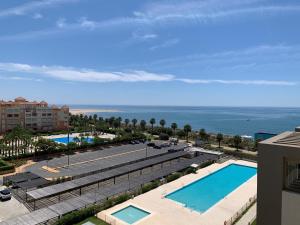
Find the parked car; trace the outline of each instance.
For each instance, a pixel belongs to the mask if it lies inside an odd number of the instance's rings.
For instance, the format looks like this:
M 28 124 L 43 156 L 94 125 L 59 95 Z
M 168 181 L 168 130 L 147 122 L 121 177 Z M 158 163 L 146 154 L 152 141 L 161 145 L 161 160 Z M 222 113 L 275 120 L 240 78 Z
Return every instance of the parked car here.
M 10 200 L 12 195 L 11 194 L 10 190 L 8 189 L 3 189 L 5 190 L 1 190 L 0 193 L 0 199 L 3 200 Z
M 129 143 L 133 145 L 137 143 L 133 140 L 129 142 Z
M 158 145 L 154 145 L 153 148 L 156 149 L 161 149 L 162 147 Z
M 147 146 L 152 147 L 156 146 L 154 142 L 149 142 L 147 145 Z
M 170 147 L 172 145 L 170 143 L 166 142 L 160 145 L 162 147 Z

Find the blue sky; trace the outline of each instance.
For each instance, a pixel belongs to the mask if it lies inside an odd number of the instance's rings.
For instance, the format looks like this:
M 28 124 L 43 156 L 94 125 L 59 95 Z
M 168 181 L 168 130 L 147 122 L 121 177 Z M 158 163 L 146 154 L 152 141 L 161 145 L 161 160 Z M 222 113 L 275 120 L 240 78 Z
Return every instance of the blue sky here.
M 46 100 L 51 103 L 70 104 L 113 104 L 146 105 L 193 105 L 240 106 L 300 106 L 300 31 L 299 27 L 300 15 L 300 2 L 296 0 L 198 0 L 147 1 L 133 0 L 129 1 L 79 0 L 45 0 L 41 1 L 5 0 L 0 2 L 0 98 L 7 100 L 20 96 L 36 100 Z

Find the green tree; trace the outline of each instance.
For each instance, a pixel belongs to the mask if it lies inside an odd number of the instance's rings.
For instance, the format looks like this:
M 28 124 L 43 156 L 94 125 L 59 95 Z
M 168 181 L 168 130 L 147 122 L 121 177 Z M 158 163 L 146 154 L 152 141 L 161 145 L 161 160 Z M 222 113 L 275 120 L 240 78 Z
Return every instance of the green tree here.
M 222 142 L 224 138 L 222 133 L 218 133 L 216 137 L 217 143 L 218 141 L 219 149 L 221 146 L 221 142 Z
M 119 127 L 121 127 L 122 119 L 122 117 L 118 117 L 117 120 L 119 124 Z
M 127 117 L 124 122 L 125 122 L 125 126 L 128 127 L 128 126 L 130 122 L 130 121 Z
M 94 122 L 97 121 L 98 115 L 96 114 L 93 115 Z
M 207 134 L 205 129 L 200 129 L 199 134 L 200 138 L 202 141 L 206 141 L 207 139 Z
M 189 133 L 190 133 L 192 129 L 191 126 L 192 125 L 186 124 L 184 127 L 184 131 L 186 135 L 186 141 L 188 142 Z
M 138 119 L 133 118 L 135 119 L 132 119 L 132 123 L 134 128 L 134 130 L 138 121 L 136 120 Z
M 171 127 L 173 130 L 173 135 L 176 136 L 176 130 L 178 127 L 177 123 L 173 123 L 172 122 Z
M 38 152 L 50 152 L 55 150 L 57 145 L 54 141 L 49 139 L 40 138 L 34 143 L 35 149 L 35 155 Z
M 155 118 L 151 118 L 150 121 L 151 127 L 151 131 L 153 134 L 153 129 L 154 125 L 156 122 Z
M 166 123 L 167 122 L 163 119 L 161 119 L 160 122 L 161 127 L 164 128 L 164 127 Z
M 233 142 L 236 149 L 239 150 L 240 146 L 241 142 L 242 144 L 242 140 L 241 136 L 237 135 L 233 137 Z
M 145 120 L 141 120 L 140 122 L 140 126 L 143 131 L 145 130 L 146 126 L 146 121 Z

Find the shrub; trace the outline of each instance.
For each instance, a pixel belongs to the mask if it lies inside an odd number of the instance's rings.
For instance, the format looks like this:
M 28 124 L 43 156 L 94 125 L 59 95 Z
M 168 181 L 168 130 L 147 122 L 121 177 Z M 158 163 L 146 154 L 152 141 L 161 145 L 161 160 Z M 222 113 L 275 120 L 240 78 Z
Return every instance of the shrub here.
M 130 200 L 130 196 L 128 194 L 124 194 L 122 195 L 121 195 L 115 198 L 114 201 L 114 205 L 119 204 L 128 200 L 129 198 Z
M 174 173 L 166 177 L 166 181 L 169 182 L 173 181 L 179 178 L 181 175 L 180 173 Z
M 141 190 L 142 193 L 145 193 L 153 189 L 154 189 L 159 186 L 159 181 L 154 181 L 150 183 L 143 186 Z
M 75 211 L 68 214 L 59 219 L 55 224 L 56 225 L 72 225 L 82 221 L 83 220 L 89 217 L 94 215 L 97 211 L 97 207 L 96 206 L 92 206 L 87 208 L 79 210 L 80 211 Z
M 191 167 L 187 168 L 184 172 L 186 174 L 196 173 L 196 170 L 198 169 Z
M 160 133 L 159 135 L 159 139 L 162 140 L 169 140 L 169 135 L 165 133 Z
M 203 168 L 208 166 L 214 163 L 216 161 L 213 160 L 205 162 L 200 165 L 200 168 Z
M 3 174 L 3 172 L 13 172 L 15 168 L 14 165 L 11 164 L 1 159 L 0 160 L 0 174 Z

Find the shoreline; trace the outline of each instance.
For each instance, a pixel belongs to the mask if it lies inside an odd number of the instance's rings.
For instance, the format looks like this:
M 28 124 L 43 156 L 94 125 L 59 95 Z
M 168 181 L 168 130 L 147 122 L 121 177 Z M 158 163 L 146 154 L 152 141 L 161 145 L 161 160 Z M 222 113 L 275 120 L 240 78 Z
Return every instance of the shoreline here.
M 71 114 L 76 115 L 91 113 L 112 112 L 121 112 L 120 110 L 112 109 L 84 109 L 76 108 L 72 108 L 69 110 Z

